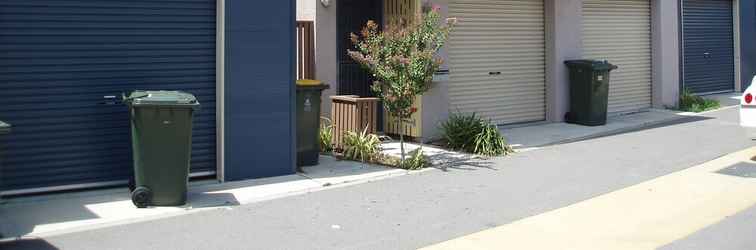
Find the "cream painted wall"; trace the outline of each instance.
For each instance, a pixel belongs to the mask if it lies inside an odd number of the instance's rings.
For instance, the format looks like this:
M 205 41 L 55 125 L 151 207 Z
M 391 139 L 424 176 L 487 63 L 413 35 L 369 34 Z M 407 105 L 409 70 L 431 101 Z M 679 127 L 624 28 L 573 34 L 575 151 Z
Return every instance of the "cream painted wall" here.
M 309 21 L 313 21 L 315 20 L 316 12 L 316 5 L 319 0 L 297 0 L 296 5 L 297 10 L 296 12 L 297 20 Z
M 569 111 L 569 74 L 568 70 L 564 64 L 565 60 L 581 59 L 583 54 L 582 43 L 582 0 L 544 0 L 545 12 L 546 70 L 546 120 L 552 122 L 560 122 L 564 120 L 565 113 Z
M 329 84 L 330 88 L 324 91 L 322 97 L 323 99 L 321 107 L 323 116 L 330 117 L 331 107 L 331 103 L 330 96 L 335 95 L 338 87 L 337 77 L 338 67 L 337 63 L 336 22 L 336 2 L 339 0 L 330 0 L 330 7 L 325 7 L 316 0 L 297 0 L 300 1 L 307 1 L 314 4 L 316 33 L 315 45 L 316 49 L 315 53 L 316 63 L 316 78 Z
M 677 1 L 661 0 L 651 0 L 652 14 L 652 106 L 656 108 L 677 107 L 679 97 L 680 75 L 680 53 L 678 4 Z
M 546 32 L 546 57 L 547 122 L 561 122 L 569 108 L 569 82 L 567 69 L 564 65 L 565 60 L 582 58 L 582 0 L 545 0 Z M 678 19 L 676 2 L 669 0 L 652 0 L 652 7 L 653 87 L 652 85 L 653 106 L 658 108 L 676 105 L 679 92 L 679 43 L 677 23 Z M 331 0 L 331 5 L 327 8 L 320 5 L 318 0 L 312 0 L 306 4 L 314 4 L 316 20 L 316 73 L 318 78 L 330 84 L 332 88 L 325 92 L 323 106 L 324 114 L 330 114 L 330 100 L 328 96 L 335 94 L 337 89 L 336 32 L 336 0 Z M 423 100 L 423 139 L 438 137 L 437 124 L 448 117 L 449 105 L 447 76 L 437 76 L 435 85 Z M 448 13 L 448 0 L 421 0 L 426 5 L 439 5 L 445 18 Z M 448 69 L 453 73 L 454 69 L 448 67 L 448 54 L 445 50 L 439 55 L 447 62 L 441 69 Z
M 449 74 L 443 74 L 441 75 L 435 75 L 432 87 L 423 95 L 422 104 L 422 127 L 421 140 L 426 141 L 434 140 L 440 138 L 439 125 L 448 118 L 450 111 L 450 104 L 448 93 L 448 88 Z M 443 23 L 448 16 L 448 0 L 422 0 L 423 6 L 430 7 L 436 5 L 441 9 L 439 10 Z M 440 50 L 438 56 L 445 61 L 440 70 L 449 70 L 447 45 Z

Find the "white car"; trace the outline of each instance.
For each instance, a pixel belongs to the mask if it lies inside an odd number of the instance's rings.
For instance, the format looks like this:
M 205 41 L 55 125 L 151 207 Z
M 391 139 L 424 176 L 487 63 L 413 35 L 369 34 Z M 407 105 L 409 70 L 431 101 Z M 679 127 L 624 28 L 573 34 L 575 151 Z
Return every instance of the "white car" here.
M 743 93 L 741 98 L 740 113 L 740 122 L 741 126 L 746 127 L 756 127 L 756 77 L 754 77 L 751 84 Z

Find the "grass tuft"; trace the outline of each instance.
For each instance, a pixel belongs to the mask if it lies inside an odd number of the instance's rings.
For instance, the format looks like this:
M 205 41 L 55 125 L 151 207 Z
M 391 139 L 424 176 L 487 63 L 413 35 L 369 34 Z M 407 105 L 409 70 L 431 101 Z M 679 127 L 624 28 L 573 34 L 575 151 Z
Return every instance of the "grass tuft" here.
M 716 100 L 703 98 L 703 97 L 693 94 L 689 89 L 685 89 L 680 95 L 679 106 L 679 110 L 689 112 L 693 112 L 698 113 L 716 109 L 720 108 L 720 102 Z
M 331 120 L 325 117 L 321 117 L 321 126 L 319 130 L 319 139 L 320 149 L 321 153 L 331 153 L 333 150 L 333 142 L 332 144 L 334 129 Z
M 450 115 L 449 119 L 441 125 L 442 134 L 448 148 L 465 152 L 486 156 L 496 156 L 507 155 L 515 151 L 509 146 L 496 125 L 478 116 L 474 113 L 470 114 L 465 114 L 455 113 Z

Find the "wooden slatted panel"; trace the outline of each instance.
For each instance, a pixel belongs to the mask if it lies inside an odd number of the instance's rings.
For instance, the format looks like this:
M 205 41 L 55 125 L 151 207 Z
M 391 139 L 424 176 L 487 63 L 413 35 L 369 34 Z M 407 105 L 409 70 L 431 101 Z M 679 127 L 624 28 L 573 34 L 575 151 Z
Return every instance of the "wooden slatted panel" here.
M 406 136 L 415 137 L 420 137 L 422 130 L 422 96 L 416 96 L 416 97 L 413 103 L 413 107 L 417 108 L 417 111 L 411 115 L 409 119 L 404 122 L 401 127 L 398 123 L 398 119 L 395 118 L 387 113 L 386 112 L 384 123 L 384 131 L 386 134 L 397 135 L 401 134 Z
M 623 112 L 631 112 L 651 107 L 651 9 L 649 0 L 585 0 L 583 4 L 583 38 L 584 58 L 605 60 L 617 65 L 619 69 L 611 72 L 611 78 L 609 86 L 609 95 L 608 112 L 612 113 Z
M 194 119 L 191 169 L 193 173 L 214 172 L 216 165 L 216 107 L 216 61 L 216 0 L 192 0 L 162 1 L 154 0 L 132 1 L 91 0 L 83 1 L 19 0 L 3 0 L 0 4 L 0 107 L 0 119 L 14 125 L 13 133 L 3 139 L 6 144 L 0 183 L 5 191 L 11 191 L 99 183 L 126 182 L 132 171 L 132 156 L 130 148 L 129 116 L 125 105 L 102 105 L 103 97 L 137 89 L 148 90 L 182 90 L 196 95 L 202 106 Z
M 422 96 L 417 96 L 412 106 L 418 109 L 410 118 L 410 122 L 406 122 L 400 127 L 397 123 L 397 119 L 391 116 L 387 112 L 384 116 L 384 133 L 395 135 L 401 134 L 412 137 L 421 137 L 422 107 Z M 420 14 L 420 1 L 416 0 L 385 0 L 384 4 L 384 19 L 387 24 L 395 24 L 403 19 L 410 20 Z
M 297 79 L 315 79 L 315 63 L 314 30 L 314 21 L 297 21 L 296 35 L 297 43 L 297 55 L 296 59 L 297 67 Z
M 384 20 L 387 25 L 393 24 L 397 24 L 400 20 L 404 19 L 405 21 L 409 20 L 415 16 L 420 13 L 420 0 L 384 0 Z
M 450 39 L 450 72 L 449 93 L 451 110 L 463 112 L 474 112 L 499 124 L 506 124 L 545 120 L 545 61 L 544 2 L 540 0 L 452 0 L 449 7 L 449 15 L 460 19 L 458 26 L 454 29 Z
M 331 96 L 332 106 L 331 119 L 333 123 L 333 142 L 334 148 L 338 150 L 343 149 L 343 136 L 346 131 L 360 132 L 367 128 L 368 133 L 375 133 L 377 124 L 377 112 L 378 98 L 366 97 L 368 98 L 362 98 L 352 95 L 345 96 Z

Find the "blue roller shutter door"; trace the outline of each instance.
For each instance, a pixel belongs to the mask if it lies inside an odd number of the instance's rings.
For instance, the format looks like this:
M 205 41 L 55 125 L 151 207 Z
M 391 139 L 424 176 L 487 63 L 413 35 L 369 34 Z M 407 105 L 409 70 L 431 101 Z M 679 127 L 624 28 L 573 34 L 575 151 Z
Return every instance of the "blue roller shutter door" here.
M 195 118 L 191 172 L 211 172 L 215 170 L 215 80 L 216 0 L 194 0 L 172 1 L 150 0 L 134 1 L 90 0 L 5 0 L 0 3 L 0 119 L 14 125 L 14 133 L 6 138 L 5 159 L 1 176 L 2 190 L 21 190 L 63 186 L 74 187 L 80 184 L 115 183 L 124 181 L 132 172 L 128 114 L 122 105 L 102 105 L 102 97 L 136 89 L 149 90 L 166 89 L 186 91 L 197 95 L 203 107 Z
M 682 0 L 682 17 L 683 77 L 683 86 L 695 93 L 725 92 L 734 90 L 735 75 L 734 67 L 733 4 L 732 0 Z

